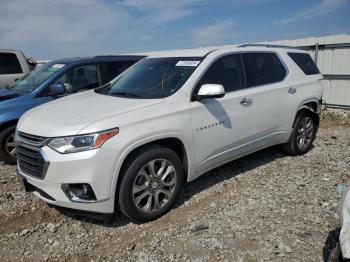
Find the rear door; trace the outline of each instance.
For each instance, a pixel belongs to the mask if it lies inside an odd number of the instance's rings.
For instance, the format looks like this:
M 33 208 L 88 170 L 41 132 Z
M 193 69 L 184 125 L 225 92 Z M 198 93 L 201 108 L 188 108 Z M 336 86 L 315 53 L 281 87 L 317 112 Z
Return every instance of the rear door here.
M 23 75 L 23 71 L 20 63 L 15 53 L 4 52 L 0 52 L 0 88 L 8 85 L 12 83 Z
M 288 70 L 276 52 L 247 52 L 242 55 L 247 80 L 247 84 L 254 92 L 252 98 L 257 110 L 256 134 L 258 139 L 266 139 L 269 143 L 275 136 L 280 137 L 288 133 L 287 131 L 290 127 L 291 122 L 295 114 L 295 100 L 289 90 L 292 86 L 285 80 L 288 74 Z
M 213 99 L 205 99 L 198 101 L 192 101 L 190 105 L 195 152 L 196 172 L 204 172 L 230 159 L 244 150 L 246 144 L 254 137 L 256 120 L 255 115 L 255 104 L 250 102 L 250 96 L 251 92 L 247 89 L 244 74 L 242 62 L 240 54 L 231 54 L 219 58 L 209 67 L 195 87 L 194 94 L 197 94 L 200 87 L 204 84 L 219 84 L 223 85 L 226 93 L 223 98 Z

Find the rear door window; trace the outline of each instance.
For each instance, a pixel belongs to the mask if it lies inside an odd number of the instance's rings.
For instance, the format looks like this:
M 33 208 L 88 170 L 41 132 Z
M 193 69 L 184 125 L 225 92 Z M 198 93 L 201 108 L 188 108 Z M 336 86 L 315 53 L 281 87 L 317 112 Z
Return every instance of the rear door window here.
M 246 87 L 245 82 L 242 62 L 240 54 L 234 54 L 232 55 L 228 55 L 220 58 L 213 63 L 205 73 L 200 80 L 197 85 L 194 91 L 195 95 L 198 92 L 200 87 L 205 84 L 219 84 L 224 86 L 225 92 L 230 92 L 240 90 Z
M 0 53 L 0 75 L 7 74 L 19 74 L 23 73 L 21 66 L 15 53 Z
M 304 73 L 305 75 L 309 75 L 320 74 L 320 73 L 316 65 L 309 54 L 303 53 L 288 53 L 288 54 L 291 58 L 299 67 Z
M 100 64 L 102 80 L 103 84 L 107 83 L 109 82 L 135 63 L 137 62 L 135 61 L 115 61 L 111 62 L 107 61 L 109 62 L 101 62 Z
M 285 77 L 287 72 L 285 68 L 280 60 L 277 55 L 273 53 L 268 53 L 263 52 L 259 53 L 242 53 L 243 60 L 247 81 L 248 87 L 251 87 L 263 85 L 276 83 L 282 81 Z

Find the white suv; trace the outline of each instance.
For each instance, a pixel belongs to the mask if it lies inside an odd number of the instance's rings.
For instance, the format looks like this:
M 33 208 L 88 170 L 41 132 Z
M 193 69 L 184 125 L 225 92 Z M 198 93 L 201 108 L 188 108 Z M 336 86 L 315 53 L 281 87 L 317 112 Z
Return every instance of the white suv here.
M 140 222 L 158 218 L 171 208 L 184 182 L 190 182 L 213 168 L 258 150 L 278 144 L 283 144 L 286 150 L 295 155 L 304 154 L 310 149 L 318 128 L 321 94 L 320 81 L 322 77 L 308 53 L 300 50 L 275 46 L 243 45 L 223 48 L 175 51 L 154 54 L 142 60 L 108 84 L 94 90 L 70 96 L 32 109 L 21 118 L 17 126 L 17 151 L 19 175 L 26 189 L 50 204 L 80 210 L 102 213 L 112 213 L 118 209 L 132 220 Z

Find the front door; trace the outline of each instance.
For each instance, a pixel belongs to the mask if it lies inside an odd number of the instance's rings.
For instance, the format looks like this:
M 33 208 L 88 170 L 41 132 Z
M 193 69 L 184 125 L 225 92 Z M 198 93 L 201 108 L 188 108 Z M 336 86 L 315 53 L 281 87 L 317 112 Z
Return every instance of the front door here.
M 190 107 L 194 140 L 195 154 L 196 172 L 201 173 L 221 164 L 232 158 L 238 153 L 242 152 L 246 144 L 254 138 L 255 132 L 255 108 L 252 90 L 246 89 L 246 83 L 240 54 L 232 54 L 217 59 L 207 70 L 195 88 L 195 95 L 203 84 L 219 84 L 223 85 L 226 93 L 223 98 L 213 99 L 205 99 L 198 101 L 192 101 Z
M 90 90 L 97 87 L 101 85 L 98 66 L 94 62 L 94 64 L 81 65 L 74 68 L 65 73 L 54 82 L 54 84 L 64 84 L 67 94 L 70 94 Z

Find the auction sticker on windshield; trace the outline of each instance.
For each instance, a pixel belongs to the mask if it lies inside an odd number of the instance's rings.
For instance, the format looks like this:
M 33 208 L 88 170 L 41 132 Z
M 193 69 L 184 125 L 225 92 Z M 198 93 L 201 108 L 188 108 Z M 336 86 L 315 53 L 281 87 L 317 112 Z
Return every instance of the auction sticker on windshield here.
M 177 66 L 188 66 L 195 67 L 199 65 L 200 61 L 178 61 L 176 65 Z
M 64 67 L 66 65 L 64 64 L 55 64 L 51 66 L 49 70 L 50 71 L 57 71 Z

